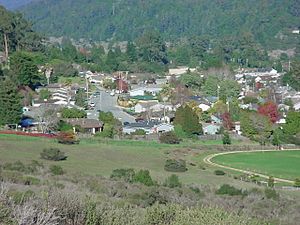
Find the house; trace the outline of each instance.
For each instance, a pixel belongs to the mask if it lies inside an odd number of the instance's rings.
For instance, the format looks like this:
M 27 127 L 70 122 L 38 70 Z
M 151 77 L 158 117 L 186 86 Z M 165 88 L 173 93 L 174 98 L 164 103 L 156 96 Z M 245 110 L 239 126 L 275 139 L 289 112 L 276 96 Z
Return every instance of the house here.
M 241 135 L 242 133 L 241 129 L 241 125 L 239 121 L 235 122 L 234 122 L 233 126 L 234 124 L 234 129 L 233 130 L 236 134 Z
M 222 123 L 221 119 L 213 115 L 212 114 L 211 119 L 212 123 L 217 124 L 221 124 Z
M 101 132 L 103 129 L 103 122 L 100 121 L 95 119 L 79 118 L 75 118 L 71 119 L 65 119 L 64 121 L 72 125 L 73 127 L 74 133 L 77 126 L 81 127 L 84 131 L 86 133 L 94 134 L 97 132 Z
M 207 111 L 211 108 L 209 105 L 201 103 L 201 105 L 200 103 L 198 107 L 204 112 Z
M 294 108 L 297 112 L 298 111 L 300 110 L 300 102 L 299 102 L 295 104 L 294 103 Z
M 133 123 L 129 124 L 124 127 L 123 128 L 123 133 L 128 134 L 134 133 L 137 130 L 143 130 L 148 134 L 162 133 L 174 130 L 174 126 L 170 124 L 162 123 L 155 121 L 152 121 L 148 122 L 143 122 Z
M 141 87 L 134 89 L 130 91 L 129 92 L 130 96 L 141 96 L 147 94 L 147 93 L 152 95 L 154 96 L 158 94 L 162 89 L 163 88 L 157 87 Z
M 134 109 L 135 113 L 139 113 L 144 112 L 151 110 L 151 106 L 152 107 L 158 104 L 158 101 L 156 100 L 152 101 L 141 101 L 134 106 Z
M 184 67 L 179 67 L 171 69 L 169 69 L 169 75 L 173 75 L 177 76 L 187 73 L 188 71 L 195 72 L 196 70 L 196 68 L 191 68 L 183 66 Z
M 206 134 L 210 135 L 214 135 L 218 133 L 220 129 L 220 126 L 215 124 L 203 124 L 203 133 Z

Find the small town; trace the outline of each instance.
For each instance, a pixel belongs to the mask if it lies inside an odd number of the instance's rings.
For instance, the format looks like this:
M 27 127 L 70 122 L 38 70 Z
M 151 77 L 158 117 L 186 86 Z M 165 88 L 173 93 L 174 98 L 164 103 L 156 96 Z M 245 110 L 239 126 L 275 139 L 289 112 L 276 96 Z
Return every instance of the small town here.
M 246 225 L 300 225 L 300 13 L 299 0 L 279 1 L 275 0 L 257 1 L 233 0 L 159 0 L 153 1 L 107 0 L 0 0 L 0 225 Z

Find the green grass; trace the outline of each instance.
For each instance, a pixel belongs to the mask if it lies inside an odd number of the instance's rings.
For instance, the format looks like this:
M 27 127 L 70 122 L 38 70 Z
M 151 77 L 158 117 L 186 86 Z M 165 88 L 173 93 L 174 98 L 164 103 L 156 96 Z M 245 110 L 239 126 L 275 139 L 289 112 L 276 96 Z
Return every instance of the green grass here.
M 8 162 L 14 162 L 19 160 L 25 163 L 35 159 L 43 162 L 47 166 L 55 164 L 63 167 L 67 174 L 95 175 L 99 175 L 109 177 L 113 169 L 123 168 L 148 169 L 154 179 L 163 182 L 165 178 L 171 175 L 172 173 L 164 171 L 164 164 L 166 159 L 174 157 L 185 159 L 188 163 L 188 171 L 184 173 L 177 173 L 182 183 L 189 184 L 193 183 L 198 184 L 209 184 L 218 185 L 229 182 L 241 187 L 249 185 L 225 176 L 220 177 L 213 174 L 214 168 L 208 168 L 204 171 L 198 167 L 205 155 L 213 153 L 213 151 L 206 152 L 204 151 L 195 152 L 198 154 L 187 153 L 173 154 L 175 150 L 191 149 L 190 145 L 196 147 L 201 142 L 184 142 L 179 145 L 172 145 L 162 144 L 155 142 L 146 142 L 127 140 L 118 141 L 114 140 L 86 139 L 82 140 L 79 145 L 62 145 L 53 140 L 41 138 L 17 136 L 13 135 L 0 135 L 0 164 Z M 56 162 L 48 161 L 40 159 L 40 152 L 47 147 L 56 147 L 65 152 L 68 157 L 67 161 Z M 195 166 L 189 165 L 189 161 L 195 163 Z M 211 141 L 205 144 L 211 144 Z
M 216 156 L 212 161 L 219 164 L 245 170 L 256 172 L 275 177 L 289 179 L 293 180 L 300 177 L 300 150 L 296 151 L 282 151 L 260 152 L 238 153 L 222 155 Z

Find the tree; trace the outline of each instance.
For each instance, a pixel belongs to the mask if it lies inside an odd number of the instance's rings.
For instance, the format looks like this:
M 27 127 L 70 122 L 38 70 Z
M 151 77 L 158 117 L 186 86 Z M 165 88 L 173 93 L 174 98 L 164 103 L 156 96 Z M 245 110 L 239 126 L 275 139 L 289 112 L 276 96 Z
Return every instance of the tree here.
M 62 118 L 86 118 L 87 116 L 86 112 L 83 110 L 78 109 L 74 108 L 64 108 L 61 110 L 61 114 Z
M 137 44 L 139 48 L 141 57 L 144 61 L 152 63 L 154 62 L 158 63 L 167 64 L 168 62 L 167 53 L 167 49 L 164 41 L 160 35 L 157 31 L 147 31 L 137 40 Z
M 0 111 L 0 125 L 11 124 L 16 124 L 20 122 L 22 114 L 22 110 L 21 97 L 15 84 L 10 78 L 7 78 L 3 80 L 0 80 L 0 106 L 1 104 Z
M 223 126 L 226 130 L 230 131 L 232 129 L 233 125 L 230 114 L 229 112 L 226 112 L 221 115 L 221 116 L 223 124 Z
M 283 125 L 283 131 L 285 135 L 295 135 L 300 132 L 300 112 L 292 111 L 290 111 L 287 115 L 286 120 L 286 124 Z
M 241 115 L 241 130 L 245 136 L 246 136 L 253 140 L 257 141 L 261 144 L 263 145 L 266 143 L 272 132 L 272 125 L 268 117 L 262 115 L 255 112 L 243 112 Z
M 236 81 L 227 79 L 225 80 L 223 80 L 220 84 L 219 97 L 224 101 L 228 101 L 229 98 L 237 98 L 240 92 L 241 88 L 239 84 Z
M 129 41 L 127 44 L 126 52 L 127 56 L 127 58 L 128 58 L 130 62 L 134 62 L 137 61 L 137 52 L 135 44 L 133 42 Z
M 75 104 L 80 107 L 85 108 L 87 108 L 86 95 L 84 90 L 83 89 L 79 89 L 76 94 L 75 97 Z
M 291 71 L 290 71 L 283 76 L 282 79 L 283 84 L 288 85 L 295 89 L 296 91 L 300 91 L 300 62 L 298 61 L 296 61 L 292 63 L 291 67 L 292 67 Z
M 259 105 L 258 112 L 260 114 L 268 117 L 272 123 L 275 123 L 279 118 L 279 114 L 277 109 L 277 105 L 272 102 L 268 102 L 264 104 L 260 106 Z
M 219 79 L 215 76 L 208 76 L 205 81 L 203 88 L 203 92 L 204 91 L 206 95 L 213 96 L 218 96 L 219 94 L 218 89 Z
M 174 123 L 176 125 L 180 125 L 185 133 L 190 136 L 197 134 L 198 135 L 203 133 L 202 126 L 199 122 L 199 118 L 195 112 L 187 105 L 186 105 L 178 108 L 175 114 L 175 118 Z
M 34 60 L 31 53 L 18 51 L 11 56 L 11 73 L 15 82 L 19 85 L 24 85 L 33 88 L 41 79 L 38 73 L 38 68 L 36 64 L 35 65 Z
M 192 89 L 196 91 L 199 91 L 201 88 L 204 82 L 203 78 L 198 74 L 194 73 L 187 73 L 180 76 L 180 82 L 187 87 Z

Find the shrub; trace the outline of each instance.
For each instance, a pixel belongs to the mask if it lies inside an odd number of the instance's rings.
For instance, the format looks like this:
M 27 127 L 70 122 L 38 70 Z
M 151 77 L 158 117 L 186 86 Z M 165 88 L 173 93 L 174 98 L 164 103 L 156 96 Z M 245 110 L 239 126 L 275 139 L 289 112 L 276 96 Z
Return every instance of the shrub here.
M 300 179 L 295 179 L 294 186 L 295 187 L 300 187 Z
M 226 174 L 224 171 L 220 170 L 215 170 L 214 173 L 215 175 L 222 176 Z
M 139 171 L 135 174 L 135 175 L 133 179 L 133 182 L 136 182 L 141 183 L 147 186 L 153 186 L 154 184 L 153 180 L 152 179 L 148 170 L 141 170 Z
M 104 126 L 104 130 L 101 132 L 97 132 L 95 136 L 105 138 L 113 138 L 115 133 L 114 131 L 114 127 L 108 124 Z
M 185 161 L 180 159 L 178 160 L 173 159 L 170 159 L 166 160 L 164 168 L 166 171 L 173 172 L 183 172 L 187 171 L 186 163 Z
M 62 144 L 78 144 L 79 142 L 78 138 L 77 140 L 75 134 L 72 132 L 60 132 L 58 136 L 57 137 L 58 142 Z
M 63 175 L 64 173 L 64 171 L 61 166 L 55 165 L 51 165 L 49 168 L 51 174 L 56 175 Z
M 146 135 L 146 131 L 142 129 L 138 129 L 134 132 L 130 134 L 134 135 Z
M 181 182 L 179 180 L 178 176 L 174 174 L 173 174 L 167 178 L 166 179 L 164 183 L 164 186 L 171 188 L 180 187 L 182 186 Z
M 67 156 L 65 156 L 65 153 L 60 151 L 58 148 L 45 148 L 40 154 L 42 159 L 51 160 L 55 161 L 66 160 L 67 158 Z
M 3 169 L 8 170 L 17 171 L 27 173 L 34 173 L 38 171 L 38 168 L 42 168 L 43 166 L 43 164 L 35 160 L 32 160 L 32 162 L 30 164 L 26 165 L 21 162 L 22 161 L 17 161 L 13 163 L 6 163 L 3 165 Z
M 224 132 L 223 136 L 222 141 L 224 145 L 231 145 L 231 140 L 229 135 L 228 132 Z
M 119 179 L 123 179 L 127 182 L 133 182 L 133 179 L 135 175 L 135 171 L 132 169 L 117 169 L 113 170 L 111 175 L 110 177 L 114 179 L 115 178 Z
M 267 188 L 265 190 L 265 195 L 268 199 L 272 199 L 277 200 L 279 198 L 279 194 L 273 189 Z
M 24 192 L 14 191 L 10 191 L 8 194 L 11 198 L 15 204 L 21 204 L 29 200 L 35 196 L 35 193 L 33 191 L 29 190 L 28 190 Z
M 23 176 L 23 181 L 24 185 L 39 185 L 40 183 L 40 179 L 39 179 L 35 177 L 29 176 L 25 176 L 24 178 Z
M 268 180 L 268 187 L 273 188 L 274 186 L 274 177 L 270 176 Z
M 161 134 L 159 138 L 159 139 L 161 143 L 172 144 L 178 144 L 180 143 L 180 139 L 178 138 L 174 132 L 167 132 L 162 134 Z
M 244 192 L 240 189 L 238 189 L 234 187 L 227 184 L 223 184 L 216 192 L 216 194 L 221 195 L 228 195 L 232 196 L 237 195 L 246 195 L 246 192 Z

